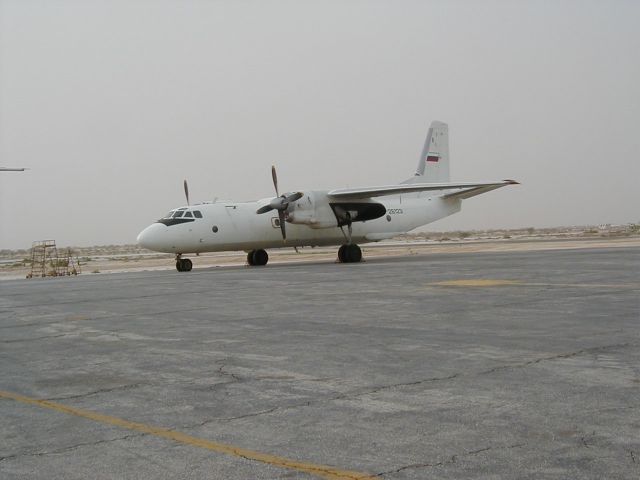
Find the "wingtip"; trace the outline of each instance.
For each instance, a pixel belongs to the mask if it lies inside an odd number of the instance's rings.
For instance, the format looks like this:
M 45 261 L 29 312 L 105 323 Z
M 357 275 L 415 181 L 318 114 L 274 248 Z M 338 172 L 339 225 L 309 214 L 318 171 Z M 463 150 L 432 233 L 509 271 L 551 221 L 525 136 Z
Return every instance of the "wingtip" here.
M 517 181 L 510 179 L 509 179 L 502 180 L 508 184 L 513 185 L 520 185 L 521 183 Z

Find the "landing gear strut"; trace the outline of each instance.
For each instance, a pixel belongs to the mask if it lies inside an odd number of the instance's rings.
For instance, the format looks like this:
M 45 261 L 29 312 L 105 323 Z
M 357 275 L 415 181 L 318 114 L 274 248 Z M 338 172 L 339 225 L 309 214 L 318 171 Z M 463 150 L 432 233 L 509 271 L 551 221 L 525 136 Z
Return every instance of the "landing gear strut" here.
M 193 265 L 191 260 L 187 258 L 183 259 L 182 257 L 181 259 L 181 254 L 177 254 L 179 255 L 176 255 L 176 267 L 177 271 L 182 272 L 187 272 L 192 270 Z
M 268 260 L 268 255 L 266 251 L 261 249 L 253 250 L 247 253 L 247 261 L 250 266 L 263 266 L 267 264 Z
M 349 244 L 347 245 L 343 245 L 339 248 L 338 253 L 338 258 L 341 263 L 356 263 L 362 261 L 362 252 L 359 246 L 355 244 Z

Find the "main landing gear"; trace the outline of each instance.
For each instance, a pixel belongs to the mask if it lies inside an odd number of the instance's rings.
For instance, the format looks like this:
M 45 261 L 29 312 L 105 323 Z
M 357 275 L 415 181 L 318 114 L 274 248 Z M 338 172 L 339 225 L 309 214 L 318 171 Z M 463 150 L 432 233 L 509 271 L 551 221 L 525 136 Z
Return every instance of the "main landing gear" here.
M 338 258 L 341 263 L 359 263 L 362 259 L 362 252 L 359 246 L 355 244 L 345 244 L 340 247 L 338 251 Z
M 181 254 L 177 254 L 179 255 L 176 255 L 176 267 L 177 271 L 182 272 L 187 272 L 192 270 L 193 265 L 191 260 L 187 258 L 183 259 L 182 257 L 181 259 Z
M 263 266 L 267 264 L 268 260 L 268 255 L 266 251 L 261 249 L 253 250 L 247 253 L 247 261 L 250 266 Z

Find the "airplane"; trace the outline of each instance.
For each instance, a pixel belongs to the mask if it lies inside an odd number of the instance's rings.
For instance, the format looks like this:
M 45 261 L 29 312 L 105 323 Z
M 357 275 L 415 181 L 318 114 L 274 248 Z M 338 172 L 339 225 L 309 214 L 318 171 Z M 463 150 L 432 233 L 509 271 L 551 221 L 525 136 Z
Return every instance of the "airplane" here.
M 460 211 L 462 200 L 506 186 L 520 183 L 514 180 L 467 183 L 449 182 L 449 145 L 448 124 L 434 120 L 430 126 L 415 174 L 410 178 L 398 184 L 357 188 L 342 188 L 325 191 L 293 191 L 280 194 L 275 166 L 271 167 L 276 196 L 248 202 L 218 201 L 190 205 L 188 187 L 185 179 L 184 186 L 187 205 L 173 209 L 160 219 L 143 230 L 137 237 L 137 244 L 150 250 L 175 254 L 176 268 L 179 272 L 191 271 L 193 264 L 185 255 L 222 251 L 246 251 L 249 266 L 265 266 L 269 259 L 266 249 L 289 247 L 339 246 L 337 256 L 340 263 L 356 263 L 362 261 L 362 252 L 358 244 L 387 240 Z

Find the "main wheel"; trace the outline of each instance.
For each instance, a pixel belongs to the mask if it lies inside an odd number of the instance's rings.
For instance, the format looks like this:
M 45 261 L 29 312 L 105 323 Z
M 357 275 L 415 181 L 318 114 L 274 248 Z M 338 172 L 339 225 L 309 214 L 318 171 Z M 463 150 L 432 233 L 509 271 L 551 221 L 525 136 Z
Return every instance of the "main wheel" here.
M 361 250 L 359 246 L 355 244 L 349 245 L 343 245 L 339 248 L 338 253 L 338 258 L 340 262 L 345 263 L 356 263 L 360 262 L 362 258 L 362 254 Z
M 251 265 L 259 266 L 263 266 L 267 264 L 268 260 L 268 255 L 266 251 L 261 249 L 252 252 L 252 261 Z
M 253 251 L 248 252 L 247 257 L 247 262 L 250 266 L 254 266 L 255 265 L 254 263 L 253 256 L 255 251 L 251 250 Z
M 347 263 L 348 260 L 346 259 L 345 255 L 348 245 L 343 245 L 339 248 L 338 253 L 338 260 L 342 263 Z
M 348 257 L 348 262 L 353 263 L 357 263 L 361 261 L 362 257 L 362 252 L 359 246 L 355 244 L 352 244 L 347 246 L 346 253 L 347 259 Z

